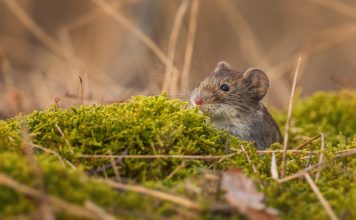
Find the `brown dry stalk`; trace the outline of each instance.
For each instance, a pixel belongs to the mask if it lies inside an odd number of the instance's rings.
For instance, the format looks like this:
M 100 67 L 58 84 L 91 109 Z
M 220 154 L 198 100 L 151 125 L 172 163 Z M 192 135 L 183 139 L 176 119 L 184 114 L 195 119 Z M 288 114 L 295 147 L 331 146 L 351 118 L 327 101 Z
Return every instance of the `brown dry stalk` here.
M 33 146 L 32 147 L 40 149 L 45 152 L 48 153 L 52 154 L 57 157 L 60 162 L 61 162 L 63 166 L 67 166 L 66 165 L 62 157 L 56 152 L 51 150 L 38 145 L 36 145 L 32 143 L 29 143 Z
M 85 155 L 85 154 L 77 156 L 80 158 L 106 158 L 110 159 L 111 158 L 132 159 L 200 159 L 205 160 L 218 159 L 222 160 L 236 155 L 236 153 L 230 153 L 232 154 L 222 155 Z M 285 151 L 281 150 L 257 150 L 255 153 L 260 154 L 283 153 Z M 303 154 L 318 153 L 322 151 L 316 150 L 316 151 L 294 150 L 287 150 L 288 153 L 305 153 Z M 356 148 L 351 148 L 353 149 L 343 150 L 337 153 L 338 155 L 350 153 L 350 151 L 352 155 L 355 150 L 356 152 Z M 229 149 L 237 152 L 241 153 L 244 151 L 237 149 L 231 148 Z
M 84 91 L 83 84 L 83 80 L 81 76 L 77 76 L 79 77 L 80 87 L 80 100 L 82 102 L 80 102 L 82 106 L 84 103 Z
M 178 196 L 151 189 L 136 185 L 131 185 L 127 184 L 119 183 L 109 180 L 104 180 L 105 183 L 113 188 L 139 193 L 161 199 L 162 200 L 168 201 L 176 204 L 179 205 L 199 211 L 203 208 L 197 203 L 185 198 Z
M 67 24 L 68 25 L 63 25 L 62 28 L 66 29 L 69 31 L 73 29 L 77 28 L 91 22 L 95 20 L 99 17 L 105 14 L 101 9 L 96 9 L 94 10 L 93 10 L 84 15 L 82 15 L 76 18 L 72 21 Z M 128 1 L 122 1 L 118 2 L 116 1 L 112 3 L 110 3 L 110 6 L 116 10 L 119 10 L 129 5 L 138 3 L 142 0 L 132 0 Z
M 304 176 L 305 173 L 309 173 L 309 172 L 321 169 L 324 167 L 326 167 L 328 165 L 328 161 L 322 161 L 324 162 L 320 163 L 310 166 L 307 168 L 299 171 L 292 175 L 276 180 L 280 183 L 286 182 L 300 177 Z M 342 151 L 336 155 L 333 159 L 335 160 L 336 159 L 354 155 L 356 154 L 356 148 L 355 148 L 347 150 L 343 151 Z
M 165 179 L 165 181 L 171 179 L 180 169 L 184 168 L 185 164 L 185 161 L 182 161 L 180 165 L 175 168 Z
M 323 152 L 325 149 L 325 141 L 324 134 L 322 133 L 320 134 L 321 138 L 321 152 L 319 156 L 319 163 L 320 165 L 323 161 L 323 156 L 324 156 Z M 318 170 L 315 177 L 315 183 L 319 180 L 320 176 L 320 174 L 319 170 Z
M 43 31 L 30 17 L 20 6 L 15 0 L 3 0 L 2 2 L 7 6 L 28 30 L 35 36 L 46 46 L 56 54 L 62 57 L 63 58 L 67 57 L 68 53 L 63 49 L 59 43 Z
M 169 59 L 163 51 L 141 30 L 126 18 L 119 12 L 115 10 L 112 6 L 106 3 L 102 0 L 90 0 L 94 3 L 117 22 L 119 23 L 125 28 L 129 31 L 145 44 L 161 61 L 163 64 L 168 65 L 170 61 Z M 174 73 L 178 72 L 177 68 L 173 66 L 172 70 Z
M 198 159 L 205 160 L 218 159 L 222 158 L 229 157 L 236 155 L 234 152 L 233 154 L 223 155 L 80 155 L 77 157 L 82 158 L 114 158 L 133 159 L 166 159 L 170 158 L 179 159 Z
M 317 135 L 307 140 L 301 144 L 299 145 L 295 148 L 293 149 L 295 150 L 299 149 L 305 146 L 315 140 L 319 138 L 320 136 L 321 135 Z
M 172 78 L 176 78 L 176 76 L 172 76 L 172 70 L 175 54 L 177 42 L 180 31 L 182 24 L 183 19 L 189 5 L 189 1 L 187 0 L 182 0 L 180 5 L 175 16 L 175 17 L 169 40 L 168 53 L 169 64 L 167 62 L 166 67 L 165 76 L 162 89 L 164 91 L 168 91 L 171 96 L 176 90 L 176 82 L 172 82 Z
M 117 181 L 120 182 L 121 180 L 121 179 L 118 167 L 117 168 L 116 162 L 112 156 L 110 159 L 112 167 L 114 171 L 115 176 Z M 110 148 L 109 153 L 111 156 L 112 154 L 112 152 Z
M 301 62 L 301 56 L 300 58 L 299 56 L 297 65 L 294 76 L 293 83 L 290 96 L 289 102 L 288 113 L 288 117 L 285 126 L 285 134 L 283 144 L 283 151 L 282 164 L 282 168 L 281 177 L 283 177 L 285 176 L 286 168 L 286 159 L 287 153 L 286 155 L 287 150 L 288 140 L 290 123 L 291 121 L 293 107 L 293 103 L 298 76 L 299 71 Z
M 199 10 L 200 0 L 192 0 L 190 15 L 189 27 L 188 31 L 186 48 L 185 52 L 183 68 L 181 78 L 181 91 L 187 91 L 189 88 L 189 75 L 191 64 L 194 47 L 195 42 L 195 38 L 197 26 L 198 14 Z M 176 79 L 175 82 L 177 82 Z
M 276 158 L 276 154 L 274 153 L 272 153 L 271 162 L 271 175 L 273 179 L 278 179 L 279 177 L 277 165 Z
M 92 219 L 97 219 L 97 218 L 93 213 L 86 209 L 77 205 L 69 203 L 59 198 L 49 195 L 48 196 L 48 203 L 52 206 L 65 211 L 74 217 Z M 6 186 L 18 192 L 36 199 L 41 199 L 44 195 L 41 191 L 37 190 L 26 185 L 20 183 L 8 176 L 2 173 L 0 173 L 0 185 Z
M 85 201 L 84 206 L 87 209 L 92 211 L 99 219 L 104 220 L 116 220 L 116 218 L 115 217 L 108 213 L 102 208 L 91 201 L 87 201 L 89 200 Z
M 247 160 L 251 165 L 253 169 L 254 173 L 258 173 L 258 172 L 255 166 L 252 162 L 244 147 L 242 146 L 244 145 L 240 145 L 240 147 L 242 151 L 245 155 L 247 159 Z
M 21 136 L 22 140 L 21 147 L 27 160 L 29 167 L 30 171 L 32 172 L 35 177 L 36 181 L 36 188 L 40 190 L 41 191 L 43 195 L 39 198 L 37 198 L 37 202 L 39 203 L 40 209 L 42 216 L 43 219 L 47 220 L 51 220 L 55 219 L 55 215 L 52 210 L 49 204 L 48 203 L 48 197 L 46 193 L 43 177 L 42 171 L 35 157 L 33 147 L 31 144 L 31 140 L 29 132 L 27 126 L 26 122 L 22 117 L 20 120 L 20 124 Z
M 304 176 L 312 189 L 327 213 L 329 215 L 330 219 L 334 220 L 338 220 L 338 218 L 332 209 L 329 204 L 324 197 L 317 186 L 316 185 L 309 174 L 310 173 L 305 173 Z

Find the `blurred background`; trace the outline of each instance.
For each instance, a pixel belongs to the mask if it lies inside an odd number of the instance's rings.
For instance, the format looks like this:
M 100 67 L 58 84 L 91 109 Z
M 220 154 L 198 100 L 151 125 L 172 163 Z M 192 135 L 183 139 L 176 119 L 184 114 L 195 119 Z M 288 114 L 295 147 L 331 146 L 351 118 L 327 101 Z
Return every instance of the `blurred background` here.
M 36 109 L 43 109 L 54 103 L 64 107 L 81 104 L 122 102 L 134 95 L 147 95 L 160 94 L 163 89 L 172 97 L 186 99 L 193 88 L 212 71 L 217 63 L 222 60 L 228 61 L 235 69 L 242 70 L 252 67 L 258 67 L 266 70 L 271 82 L 271 88 L 265 100 L 268 105 L 283 108 L 287 106 L 298 57 L 302 57 L 298 85 L 302 90 L 301 96 L 307 96 L 318 90 L 338 90 L 356 86 L 356 2 L 352 0 L 277 0 L 269 1 L 251 0 L 247 1 L 239 0 L 0 0 L 0 118 L 7 118 L 22 112 L 28 113 Z

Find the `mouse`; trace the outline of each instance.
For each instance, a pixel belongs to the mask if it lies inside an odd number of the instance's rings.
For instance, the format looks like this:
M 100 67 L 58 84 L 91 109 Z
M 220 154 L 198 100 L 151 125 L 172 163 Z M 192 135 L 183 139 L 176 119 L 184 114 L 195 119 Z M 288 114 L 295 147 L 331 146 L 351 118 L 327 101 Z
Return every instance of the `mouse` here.
M 250 68 L 244 71 L 234 70 L 228 62 L 224 61 L 220 61 L 210 75 L 201 82 L 199 86 L 192 91 L 190 101 L 193 106 L 199 108 L 202 112 L 210 117 L 212 124 L 215 128 L 225 130 L 239 139 L 254 142 L 256 148 L 262 150 L 268 148 L 272 143 L 282 143 L 282 137 L 279 126 L 262 102 L 262 100 L 266 95 L 269 88 L 270 84 L 267 74 L 261 69 L 257 68 Z

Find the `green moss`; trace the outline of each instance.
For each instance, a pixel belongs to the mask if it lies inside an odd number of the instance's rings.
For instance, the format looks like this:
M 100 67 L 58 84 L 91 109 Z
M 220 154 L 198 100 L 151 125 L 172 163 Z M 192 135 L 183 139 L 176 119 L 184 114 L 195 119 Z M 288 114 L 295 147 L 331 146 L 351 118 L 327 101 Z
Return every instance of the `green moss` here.
M 255 180 L 258 187 L 266 196 L 266 204 L 279 210 L 282 218 L 291 219 L 314 219 L 327 218 L 326 214 L 307 182 L 302 178 L 279 184 L 272 179 L 270 174 L 271 154 L 258 154 L 251 143 L 241 141 L 211 127 L 206 116 L 199 114 L 196 109 L 188 109 L 186 101 L 170 100 L 164 96 L 145 97 L 141 96 L 122 104 L 82 106 L 78 108 L 60 109 L 53 107 L 45 111 L 38 111 L 24 117 L 28 125 L 33 143 L 58 152 L 62 158 L 85 170 L 92 170 L 111 163 L 109 159 L 87 159 L 79 155 L 110 154 L 147 155 L 158 154 L 183 155 L 222 155 L 239 150 L 243 144 L 252 162 L 246 160 L 246 155 L 242 153 L 220 160 L 185 160 L 184 167 L 181 159 L 124 159 L 119 166 L 120 176 L 126 180 L 133 181 L 151 188 L 162 190 L 190 198 L 205 207 L 203 213 L 193 213 L 198 218 L 213 219 L 226 217 L 209 211 L 217 201 L 216 186 L 207 183 L 202 174 L 206 171 L 213 172 L 230 167 L 238 167 Z M 343 150 L 349 150 L 356 147 L 356 93 L 351 91 L 338 93 L 318 93 L 308 99 L 296 102 L 292 121 L 290 147 L 295 146 L 301 142 L 301 138 L 314 136 L 323 131 L 326 135 L 326 148 L 323 159 L 330 164 L 320 172 L 320 178 L 317 185 L 338 216 L 343 216 L 347 219 L 356 218 L 356 159 L 352 157 L 333 159 L 336 153 Z M 45 182 L 49 193 L 80 205 L 87 199 L 93 200 L 110 212 L 125 218 L 141 218 L 146 215 L 153 219 L 183 215 L 173 204 L 134 193 L 114 191 L 98 180 L 87 177 L 83 171 L 75 171 L 63 166 L 53 154 L 42 154 L 44 151 L 36 150 L 40 164 L 45 174 Z M 21 154 L 20 141 L 19 117 L 5 121 L 0 121 L 0 171 L 5 173 L 28 185 L 33 185 L 26 161 Z M 0 186 L 0 204 L 8 204 L 0 208 L 0 212 L 9 215 L 29 212 L 37 206 L 25 196 Z M 306 152 L 312 150 L 316 153 L 288 153 L 287 176 L 319 161 L 320 139 L 306 146 Z M 277 119 L 283 125 L 287 115 L 283 112 L 275 114 Z M 109 165 L 105 173 L 113 177 L 113 170 Z M 270 149 L 281 149 L 281 145 L 275 144 Z M 282 155 L 277 153 L 277 161 L 280 165 Z M 229 143 L 230 152 L 226 152 L 226 142 Z M 253 171 L 252 166 L 256 166 L 257 174 Z M 192 191 L 193 186 L 201 190 Z M 315 172 L 310 174 L 315 179 Z M 239 218 L 235 215 L 228 217 Z M 225 202 L 220 198 L 218 202 Z

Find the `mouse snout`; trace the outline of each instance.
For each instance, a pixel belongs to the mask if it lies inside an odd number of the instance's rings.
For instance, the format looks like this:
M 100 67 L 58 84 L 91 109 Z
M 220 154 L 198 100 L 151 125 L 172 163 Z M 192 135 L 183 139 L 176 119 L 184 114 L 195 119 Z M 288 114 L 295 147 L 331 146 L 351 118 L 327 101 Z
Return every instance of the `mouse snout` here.
M 198 96 L 194 98 L 194 103 L 197 105 L 202 105 L 203 103 L 203 99 L 200 97 Z

